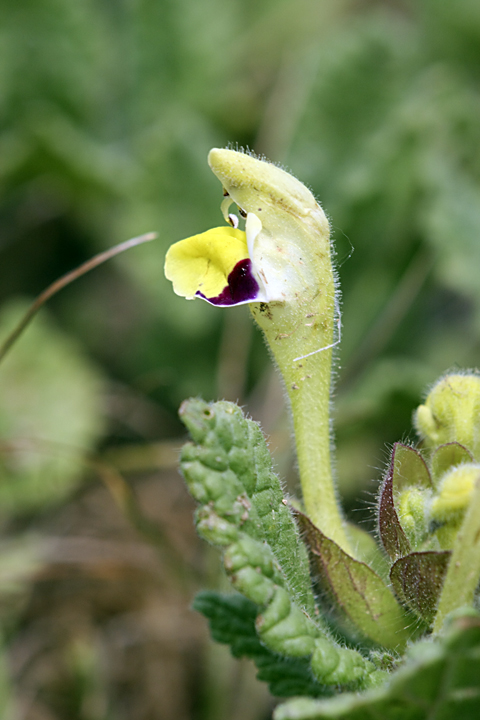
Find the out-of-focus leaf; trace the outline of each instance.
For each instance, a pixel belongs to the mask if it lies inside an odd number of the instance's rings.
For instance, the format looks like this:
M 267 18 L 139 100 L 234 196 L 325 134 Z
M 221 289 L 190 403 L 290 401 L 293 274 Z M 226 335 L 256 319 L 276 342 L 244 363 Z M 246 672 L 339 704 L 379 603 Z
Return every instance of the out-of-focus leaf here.
M 72 339 L 58 329 L 44 312 L 37 317 L 12 348 L 0 366 L 0 515 L 35 509 L 64 498 L 77 483 L 84 469 L 81 461 L 92 449 L 102 430 L 100 395 L 102 386 L 100 374 Z M 15 303 L 4 308 L 0 321 L 0 336 L 4 337 L 13 329 L 27 307 L 24 303 Z

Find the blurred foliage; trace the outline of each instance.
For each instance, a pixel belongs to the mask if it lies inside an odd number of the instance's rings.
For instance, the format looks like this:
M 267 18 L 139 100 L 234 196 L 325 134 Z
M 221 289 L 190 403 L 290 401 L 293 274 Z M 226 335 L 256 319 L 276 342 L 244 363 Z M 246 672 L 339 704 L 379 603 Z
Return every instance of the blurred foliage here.
M 209 147 L 239 143 L 286 165 L 313 188 L 332 220 L 343 300 L 343 343 L 338 355 L 336 402 L 337 473 L 347 507 L 367 503 L 386 457 L 384 447 L 410 433 L 412 411 L 424 391 L 446 368 L 477 365 L 480 346 L 480 7 L 477 0 L 322 0 L 201 0 L 22 0 L 4 0 L 0 7 L 0 199 L 1 304 L 13 297 L 34 296 L 60 275 L 101 249 L 146 231 L 158 230 L 159 240 L 136 249 L 78 281 L 55 298 L 0 368 L 2 472 L 0 515 L 5 538 L 60 537 L 93 540 L 60 563 L 45 552 L 42 571 L 32 571 L 14 622 L 9 614 L 5 640 L 19 719 L 82 720 L 234 717 L 233 707 L 252 719 L 268 715 L 268 700 L 251 688 L 249 708 L 238 703 L 250 676 L 236 679 L 225 655 L 219 663 L 205 647 L 202 625 L 191 619 L 191 640 L 167 641 L 158 628 L 158 618 L 191 599 L 194 580 L 180 587 L 163 560 L 168 544 L 158 544 L 158 558 L 145 569 L 134 553 L 122 564 L 108 542 L 138 544 L 106 494 L 98 507 L 99 473 L 81 471 L 81 456 L 95 449 L 124 473 L 155 523 L 188 531 L 191 506 L 187 498 L 169 505 L 175 494 L 166 480 L 181 430 L 176 414 L 180 400 L 189 395 L 240 400 L 271 434 L 279 463 L 294 483 L 281 395 L 259 334 L 252 330 L 245 308 L 228 311 L 177 298 L 163 277 L 163 255 L 169 243 L 220 223 L 221 189 L 205 163 Z M 173 534 L 169 541 L 204 578 L 211 577 L 210 561 L 192 535 Z M 0 694 L 11 696 L 1 669 Z M 5 313 L 2 335 L 15 318 Z M 151 503 L 151 486 L 163 501 Z M 164 677 L 160 695 L 154 678 Z M 138 595 L 130 596 L 133 576 Z
M 0 375 L 0 512 L 4 519 L 10 515 L 42 508 L 45 504 L 62 500 L 71 492 L 72 486 L 84 472 L 84 458 L 95 445 L 101 430 L 101 405 L 99 399 L 101 387 L 99 374 L 72 339 L 57 330 L 44 314 L 17 342 L 15 349 L 4 361 Z M 10 303 L 4 306 L 0 322 L 0 332 L 4 337 L 19 321 L 28 306 Z

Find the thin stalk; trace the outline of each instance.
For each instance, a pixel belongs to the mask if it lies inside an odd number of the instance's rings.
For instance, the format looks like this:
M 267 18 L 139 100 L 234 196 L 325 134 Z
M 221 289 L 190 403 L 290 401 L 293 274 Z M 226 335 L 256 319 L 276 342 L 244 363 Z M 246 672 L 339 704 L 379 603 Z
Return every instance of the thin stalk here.
M 146 242 L 153 240 L 157 237 L 157 233 L 147 233 L 147 234 L 130 239 L 96 255 L 73 270 L 67 273 L 47 287 L 33 302 L 19 323 L 0 346 L 0 363 L 23 332 L 40 309 L 49 299 L 66 286 L 75 280 L 101 264 L 126 250 Z

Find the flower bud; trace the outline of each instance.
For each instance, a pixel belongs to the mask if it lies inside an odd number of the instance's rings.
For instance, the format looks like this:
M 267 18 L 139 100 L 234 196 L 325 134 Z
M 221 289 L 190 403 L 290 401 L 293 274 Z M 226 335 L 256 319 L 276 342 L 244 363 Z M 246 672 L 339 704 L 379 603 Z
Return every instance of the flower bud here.
M 418 546 L 423 540 L 426 532 L 425 513 L 425 509 L 427 493 L 424 488 L 411 487 L 399 495 L 395 503 L 397 510 L 399 521 L 406 535 L 413 547 Z
M 436 529 L 436 536 L 442 548 L 447 549 L 451 548 L 470 502 L 476 482 L 480 479 L 480 466 L 472 463 L 467 463 L 456 467 L 445 474 L 440 481 L 437 494 L 432 499 L 430 509 L 430 519 L 432 527 Z
M 475 459 L 480 459 L 480 376 L 473 373 L 447 375 L 436 384 L 429 394 L 424 404 L 419 406 L 414 416 L 414 422 L 417 430 L 423 441 L 425 446 L 432 449 L 441 444 L 455 442 L 462 444 L 472 453 Z

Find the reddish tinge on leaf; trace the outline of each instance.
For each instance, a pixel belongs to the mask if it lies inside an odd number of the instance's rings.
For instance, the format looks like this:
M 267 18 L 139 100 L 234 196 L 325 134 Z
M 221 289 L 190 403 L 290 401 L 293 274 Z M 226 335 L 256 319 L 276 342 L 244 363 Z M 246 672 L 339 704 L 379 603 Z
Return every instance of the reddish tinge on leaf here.
M 407 640 L 405 614 L 393 595 L 383 581 L 368 565 L 353 558 L 344 551 L 333 541 L 327 537 L 301 512 L 294 510 L 294 514 L 298 522 L 312 559 L 312 565 L 316 572 L 317 578 L 333 600 L 336 605 L 364 635 L 385 647 L 400 650 Z
M 399 599 L 406 604 L 409 608 L 429 625 L 433 622 L 439 597 L 441 592 L 451 553 L 447 551 L 439 552 L 427 551 L 425 552 L 416 552 L 399 559 L 393 564 L 390 574 L 390 578 L 395 591 Z
M 378 508 L 378 530 L 381 541 L 388 555 L 394 560 L 410 553 L 412 548 L 399 520 L 395 504 L 395 499 L 398 493 L 410 487 L 424 488 L 432 486 L 429 472 L 425 462 L 418 451 L 413 448 L 396 442 L 393 449 L 390 463 L 383 483 L 380 490 Z

